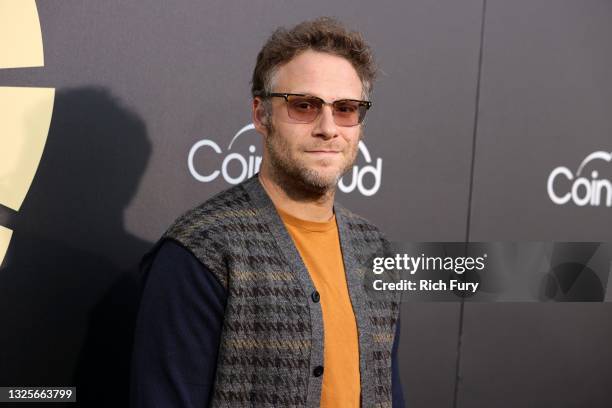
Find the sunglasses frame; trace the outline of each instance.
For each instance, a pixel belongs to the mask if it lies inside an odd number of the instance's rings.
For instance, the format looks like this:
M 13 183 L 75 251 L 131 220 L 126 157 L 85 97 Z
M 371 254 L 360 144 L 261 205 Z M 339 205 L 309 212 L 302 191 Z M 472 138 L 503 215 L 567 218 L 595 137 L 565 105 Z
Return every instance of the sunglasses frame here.
M 262 97 L 280 97 L 284 98 L 286 103 L 287 109 L 287 113 L 289 114 L 289 96 L 306 97 L 316 99 L 320 101 L 322 106 L 328 105 L 332 108 L 332 112 L 334 115 L 334 122 L 336 122 L 334 105 L 337 103 L 348 102 L 357 102 L 361 106 L 366 108 L 362 115 L 359 115 L 359 119 L 357 123 L 353 125 L 339 125 L 337 122 L 336 125 L 344 127 L 353 127 L 359 125 L 363 123 L 365 119 L 365 115 L 372 105 L 372 102 L 370 101 L 351 99 L 343 99 L 337 100 L 333 102 L 327 102 L 321 98 L 313 95 L 308 94 L 288 93 L 265 93 L 267 94 L 255 95 Z M 317 119 L 320 116 L 322 109 L 311 121 L 307 122 L 300 121 L 299 123 L 311 123 Z M 291 119 L 297 120 L 299 119 L 292 118 Z

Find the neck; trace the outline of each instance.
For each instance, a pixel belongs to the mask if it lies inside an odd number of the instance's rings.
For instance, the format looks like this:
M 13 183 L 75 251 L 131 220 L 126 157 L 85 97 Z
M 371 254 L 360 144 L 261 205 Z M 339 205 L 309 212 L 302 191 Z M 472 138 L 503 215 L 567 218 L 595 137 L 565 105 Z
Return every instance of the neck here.
M 283 211 L 303 220 L 319 222 L 329 221 L 333 215 L 333 206 L 335 193 L 335 189 L 330 189 L 323 192 L 314 192 L 299 188 L 294 182 L 284 182 L 273 176 L 262 168 L 262 170 L 259 174 L 259 181 L 276 207 Z

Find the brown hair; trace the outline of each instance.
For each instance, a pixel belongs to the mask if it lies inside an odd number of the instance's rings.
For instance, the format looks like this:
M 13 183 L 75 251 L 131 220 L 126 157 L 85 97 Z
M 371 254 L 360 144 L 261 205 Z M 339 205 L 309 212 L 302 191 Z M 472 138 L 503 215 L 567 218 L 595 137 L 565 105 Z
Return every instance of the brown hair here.
M 283 27 L 276 29 L 266 42 L 258 54 L 256 64 L 253 72 L 251 93 L 253 97 L 271 92 L 271 82 L 274 74 L 279 66 L 288 62 L 300 53 L 307 50 L 312 50 L 336 55 L 347 59 L 355 69 L 362 83 L 363 93 L 365 98 L 369 97 L 376 74 L 376 68 L 372 51 L 360 33 L 350 31 L 338 21 L 329 17 L 321 17 L 314 20 L 302 22 L 289 30 Z

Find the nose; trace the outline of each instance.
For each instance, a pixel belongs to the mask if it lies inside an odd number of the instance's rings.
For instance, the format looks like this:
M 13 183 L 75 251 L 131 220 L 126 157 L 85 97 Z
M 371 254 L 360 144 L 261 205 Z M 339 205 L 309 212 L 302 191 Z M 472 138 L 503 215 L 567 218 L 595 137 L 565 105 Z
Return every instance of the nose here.
M 335 123 L 333 115 L 332 107 L 328 105 L 324 105 L 320 114 L 316 121 L 315 127 L 313 129 L 313 134 L 314 136 L 323 138 L 327 140 L 338 136 L 338 129 Z

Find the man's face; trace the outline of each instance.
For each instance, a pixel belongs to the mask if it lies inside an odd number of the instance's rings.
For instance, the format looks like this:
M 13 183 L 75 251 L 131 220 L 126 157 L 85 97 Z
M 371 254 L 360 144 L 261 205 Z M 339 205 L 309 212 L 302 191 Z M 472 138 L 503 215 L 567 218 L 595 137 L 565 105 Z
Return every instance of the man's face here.
M 352 165 L 355 160 L 361 135 L 361 125 L 346 127 L 336 125 L 329 105 L 323 106 L 321 114 L 312 123 L 297 123 L 287 115 L 286 100 L 274 96 L 271 100 L 272 109 L 271 124 L 268 130 L 263 130 L 265 142 L 264 162 L 284 181 L 295 181 L 294 185 L 317 192 L 323 192 L 334 189 L 339 179 Z M 278 69 L 272 81 L 272 91 L 278 93 L 296 93 L 316 96 L 327 102 L 343 99 L 362 99 L 362 85 L 357 73 L 350 63 L 344 58 L 329 54 L 309 50 L 302 53 Z

